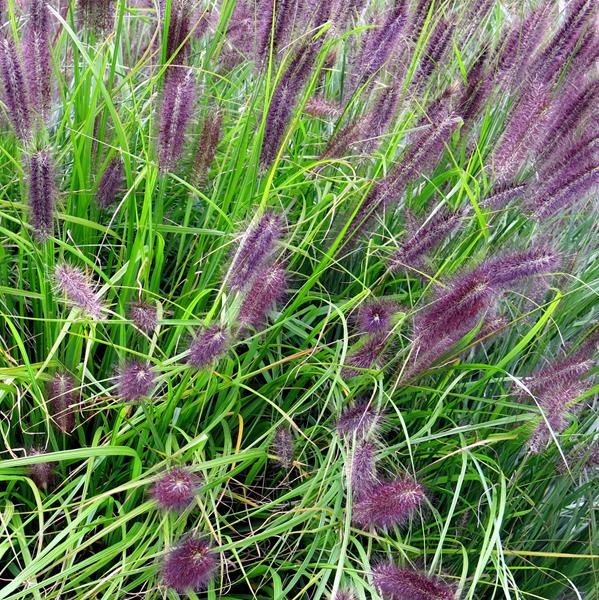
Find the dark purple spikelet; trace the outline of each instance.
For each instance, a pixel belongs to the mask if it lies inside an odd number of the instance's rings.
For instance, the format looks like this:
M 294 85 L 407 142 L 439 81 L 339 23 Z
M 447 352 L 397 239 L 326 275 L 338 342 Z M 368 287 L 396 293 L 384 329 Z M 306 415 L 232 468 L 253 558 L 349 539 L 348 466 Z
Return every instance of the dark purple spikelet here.
M 280 79 L 279 83 L 274 91 L 269 105 L 262 144 L 260 161 L 262 169 L 266 169 L 272 162 L 280 149 L 281 141 L 296 105 L 298 96 L 306 83 L 311 73 L 320 45 L 319 43 L 313 42 L 303 46 L 298 50 Z
M 429 39 L 414 75 L 414 82 L 420 82 L 426 80 L 433 72 L 436 67 L 443 59 L 451 42 L 455 26 L 453 22 L 445 19 L 441 19 L 432 32 Z
M 277 263 L 273 265 L 268 265 L 262 268 L 256 276 L 254 282 L 248 291 L 241 306 L 239 314 L 239 320 L 242 324 L 257 327 L 263 326 L 266 320 L 268 312 L 282 300 L 288 289 L 287 275 L 282 265 Z
M 493 162 L 496 179 L 499 185 L 510 184 L 518 172 L 525 163 L 529 155 L 534 151 L 536 142 L 546 123 L 547 117 L 547 110 L 550 100 L 551 86 L 544 80 L 535 76 L 525 83 L 522 88 L 520 97 L 510 113 L 506 127 L 500 139 L 493 157 Z
M 414 480 L 407 478 L 400 478 L 395 480 L 381 482 L 375 485 L 354 503 L 352 517 L 355 524 L 366 528 L 383 529 L 406 524 L 416 511 L 423 503 L 426 497 L 422 486 Z
M 349 472 L 349 476 L 351 483 L 352 497 L 355 503 L 371 495 L 374 487 L 378 485 L 376 470 L 376 447 L 370 442 L 363 440 L 358 442 L 352 453 Z
M 45 0 L 30 0 L 29 9 L 29 20 L 26 26 L 22 43 L 24 64 L 28 85 L 29 97 L 33 110 L 40 115 L 46 115 L 50 107 L 51 95 L 51 70 L 50 37 L 49 16 Z
M 497 186 L 480 203 L 481 207 L 491 211 L 496 211 L 505 207 L 516 198 L 523 196 L 526 188 L 525 184 L 510 184 Z
M 22 140 L 28 140 L 31 134 L 32 114 L 30 101 L 19 54 L 13 40 L 3 36 L 0 40 L 0 70 L 4 86 L 4 98 L 8 111 L 9 118 L 18 137 Z
M 53 228 L 54 208 L 55 186 L 53 165 L 49 153 L 45 150 L 41 150 L 32 154 L 29 160 L 29 205 L 31 216 L 31 222 L 33 226 L 35 236 L 38 241 L 45 241 L 52 233 Z
M 469 124 L 477 118 L 481 110 L 487 103 L 492 91 L 492 87 L 490 78 L 487 72 L 487 55 L 484 51 L 475 61 L 468 72 L 467 79 L 467 83 L 461 91 L 456 104 L 458 113 L 460 114 L 465 124 Z
M 549 273 L 558 263 L 558 253 L 546 247 L 537 247 L 528 250 L 517 252 L 487 260 L 480 270 L 488 273 L 491 284 L 496 288 L 506 288 L 526 278 Z
M 326 118 L 332 118 L 340 116 L 342 109 L 338 103 L 327 100 L 321 97 L 313 96 L 306 103 L 304 110 L 305 113 L 313 117 Z
M 55 267 L 54 274 L 54 280 L 58 293 L 64 296 L 68 304 L 79 309 L 92 318 L 100 319 L 103 306 L 97 294 L 89 277 L 80 269 L 65 263 L 60 263 Z
M 388 341 L 385 336 L 368 336 L 357 349 L 348 356 L 347 361 L 347 366 L 342 369 L 341 376 L 345 379 L 349 379 L 363 374 L 364 370 L 371 369 L 379 369 L 383 367 L 387 356 L 386 347 Z
M 275 432 L 272 443 L 273 451 L 277 458 L 277 461 L 282 468 L 289 469 L 293 465 L 294 453 L 294 440 L 291 431 L 285 427 L 279 427 Z
M 393 271 L 409 268 L 421 269 L 423 265 L 423 259 L 428 252 L 440 244 L 454 231 L 460 226 L 464 216 L 463 211 L 451 212 L 444 209 L 423 224 L 401 244 L 399 250 L 392 255 L 389 261 L 389 269 Z
M 101 208 L 106 208 L 112 204 L 115 200 L 124 183 L 124 169 L 122 160 L 118 157 L 114 157 L 108 164 L 99 181 L 95 197 L 96 204 Z
M 163 172 L 171 170 L 175 168 L 183 152 L 186 130 L 192 113 L 195 95 L 195 79 L 192 71 L 186 72 L 178 67 L 173 67 L 167 70 L 160 115 L 160 122 L 158 142 L 158 154 L 160 167 Z
M 383 67 L 397 47 L 407 19 L 407 2 L 399 2 L 392 8 L 388 12 L 385 20 L 379 28 L 370 30 L 362 50 L 361 64 L 359 70 L 357 81 L 357 87 L 363 84 Z
M 148 335 L 152 335 L 157 326 L 157 310 L 155 306 L 143 301 L 137 301 L 131 303 L 129 307 L 129 316 L 137 328 Z
M 370 432 L 376 430 L 381 420 L 381 415 L 377 410 L 373 408 L 370 402 L 366 401 L 359 401 L 344 410 L 336 422 L 336 429 L 339 435 L 343 437 L 350 437 L 355 434 L 358 437 L 364 437 Z
M 27 469 L 29 476 L 37 486 L 39 488 L 46 491 L 54 479 L 54 472 L 53 463 L 47 462 L 39 462 L 41 463 L 30 464 Z M 36 456 L 45 454 L 44 450 L 40 448 L 31 448 L 27 453 L 28 456 Z
M 411 569 L 401 568 L 391 563 L 381 563 L 373 568 L 373 579 L 375 586 L 383 598 L 387 600 L 455 600 L 456 596 L 454 590 L 445 584 L 441 579 L 425 575 Z
M 171 64 L 180 65 L 184 63 L 189 53 L 189 43 L 192 27 L 192 16 L 191 11 L 192 3 L 187 0 L 171 0 L 171 4 L 169 18 L 169 22 L 166 34 L 166 60 L 171 62 Z M 159 0 L 159 8 L 161 20 L 161 33 L 164 33 L 164 22 L 166 19 L 167 0 Z
M 180 511 L 183 510 L 191 504 L 198 490 L 200 483 L 200 478 L 193 473 L 183 468 L 175 468 L 158 478 L 150 490 L 150 494 L 160 507 L 166 510 Z
M 105 32 L 112 29 L 115 16 L 115 12 L 114 0 L 78 0 L 78 4 L 81 20 L 86 27 L 97 33 Z
M 211 551 L 208 543 L 193 536 L 189 536 L 169 552 L 164 564 L 162 572 L 163 581 L 166 586 L 180 593 L 203 590 L 211 580 L 218 565 L 218 557 Z
M 282 228 L 282 217 L 270 211 L 266 211 L 247 231 L 242 237 L 233 257 L 229 272 L 229 287 L 233 290 L 241 290 L 251 284 L 273 253 L 277 242 L 281 238 Z
M 331 600 L 355 600 L 355 595 L 350 591 L 344 590 L 340 590 L 333 596 L 331 596 Z
M 393 315 L 397 312 L 397 305 L 393 302 L 385 300 L 370 300 L 360 306 L 357 311 L 356 320 L 359 332 L 363 334 L 376 335 L 386 335 L 391 328 Z
M 136 360 L 126 362 L 119 370 L 117 377 L 117 388 L 119 397 L 126 401 L 135 401 L 150 396 L 156 382 L 156 376 L 149 364 Z
M 196 335 L 191 342 L 189 350 L 188 364 L 196 368 L 204 368 L 210 365 L 222 356 L 226 350 L 228 343 L 228 336 L 224 329 L 219 325 L 213 325 L 206 328 Z
M 69 373 L 63 372 L 57 372 L 52 378 L 48 385 L 48 397 L 50 404 L 50 410 L 53 421 L 60 430 L 64 433 L 70 434 L 73 430 L 75 426 L 75 411 L 74 407 L 77 403 L 77 399 L 76 395 L 77 391 L 75 380 Z
M 265 64 L 268 62 L 271 48 L 274 56 L 278 49 L 282 44 L 285 34 L 289 33 L 289 28 L 291 24 L 294 7 L 294 2 L 291 0 L 259 0 L 257 10 L 258 33 L 257 36 L 257 58 L 260 63 Z
M 196 148 L 193 161 L 193 169 L 194 181 L 199 184 L 203 183 L 206 177 L 209 168 L 214 160 L 222 132 L 222 114 L 219 110 L 205 117 L 203 122 L 202 129 Z

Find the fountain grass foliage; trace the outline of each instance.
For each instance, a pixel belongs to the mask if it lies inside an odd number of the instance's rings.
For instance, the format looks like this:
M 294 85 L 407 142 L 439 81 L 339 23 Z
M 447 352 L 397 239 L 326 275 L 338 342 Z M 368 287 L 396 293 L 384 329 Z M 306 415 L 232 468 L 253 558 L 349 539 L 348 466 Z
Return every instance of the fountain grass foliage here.
M 344 2 L 223 1 L 1 1 L 0 219 L 0 600 L 211 598 L 249 599 L 418 598 L 562 600 L 598 599 L 597 442 L 596 326 L 599 259 L 594 195 L 597 181 L 597 14 L 590 1 L 532 3 L 447 0 Z

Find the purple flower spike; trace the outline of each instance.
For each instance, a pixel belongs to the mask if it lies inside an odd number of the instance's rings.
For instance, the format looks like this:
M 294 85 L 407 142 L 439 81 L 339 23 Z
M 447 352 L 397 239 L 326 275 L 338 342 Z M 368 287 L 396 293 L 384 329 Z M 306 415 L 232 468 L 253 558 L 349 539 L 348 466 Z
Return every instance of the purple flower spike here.
M 222 131 L 222 112 L 217 112 L 207 116 L 204 120 L 202 130 L 195 152 L 193 167 L 195 181 L 199 184 L 203 183 L 209 168 L 215 158 Z
M 558 263 L 558 254 L 547 248 L 540 247 L 496 258 L 492 258 L 484 263 L 480 270 L 488 273 L 493 286 L 497 288 L 505 288 L 514 284 L 521 280 L 532 276 L 546 274 L 550 272 Z
M 66 263 L 61 263 L 55 267 L 54 273 L 54 277 L 58 293 L 64 295 L 68 304 L 79 309 L 89 316 L 95 319 L 100 319 L 103 306 L 99 298 L 93 288 L 93 284 L 83 271 Z
M 493 211 L 499 210 L 505 207 L 516 198 L 524 195 L 526 185 L 522 184 L 511 184 L 496 187 L 480 204 L 480 206 L 488 210 Z
M 339 104 L 325 99 L 321 97 L 311 97 L 307 102 L 304 108 L 305 113 L 313 117 L 326 118 L 332 118 L 340 116 L 342 110 Z
M 189 53 L 189 38 L 191 31 L 191 7 L 192 3 L 187 0 L 172 0 L 167 33 L 166 48 L 166 59 L 171 60 L 171 64 L 183 64 Z M 166 0 L 159 0 L 159 8 L 161 20 L 164 21 L 166 17 Z M 164 31 L 164 26 L 161 22 L 161 30 Z
M 241 306 L 239 314 L 239 320 L 243 325 L 247 325 L 255 327 L 260 327 L 264 325 L 269 311 L 286 295 L 288 285 L 286 273 L 282 265 L 278 264 L 265 267 L 259 271 Z
M 155 482 L 150 491 L 151 496 L 161 508 L 168 510 L 181 511 L 191 504 L 200 484 L 200 478 L 196 475 L 183 468 L 176 468 L 162 476 Z
M 294 443 L 293 436 L 290 430 L 284 427 L 279 427 L 276 431 L 272 441 L 273 450 L 277 457 L 277 461 L 283 468 L 288 469 L 292 467 L 294 455 Z
M 75 426 L 75 418 L 74 407 L 77 401 L 76 396 L 76 384 L 74 378 L 69 374 L 65 372 L 59 372 L 54 375 L 48 385 L 48 396 L 50 403 L 52 418 L 57 427 L 64 433 L 70 434 L 73 430 Z
M 230 278 L 229 287 L 233 290 L 240 290 L 250 285 L 258 274 L 261 268 L 272 255 L 276 242 L 280 239 L 282 231 L 282 220 L 280 216 L 268 210 L 243 236 L 233 258 L 230 270 Z
M 442 19 L 433 30 L 414 76 L 416 82 L 425 80 L 431 75 L 435 68 L 443 59 L 450 44 L 455 26 L 453 22 Z
M 359 502 L 371 495 L 373 489 L 378 483 L 376 472 L 376 448 L 372 443 L 365 441 L 361 441 L 356 447 L 353 452 L 350 465 L 350 477 L 351 481 L 352 495 L 354 502 Z
M 382 597 L 388 600 L 455 600 L 455 592 L 440 579 L 427 576 L 411 569 L 400 568 L 391 563 L 382 563 L 373 568 L 373 578 L 375 585 Z
M 218 557 L 211 551 L 208 543 L 195 537 L 191 536 L 185 539 L 167 555 L 162 574 L 165 585 L 180 593 L 203 590 L 211 580 L 218 565 Z
M 19 55 L 13 41 L 5 37 L 0 40 L 0 69 L 5 91 L 4 98 L 7 106 L 9 118 L 18 137 L 22 140 L 28 140 L 31 134 L 32 115 L 29 97 Z
M 186 131 L 192 112 L 195 95 L 195 78 L 191 71 L 185 73 L 183 69 L 176 67 L 171 67 L 167 72 L 163 94 L 163 98 L 160 116 L 160 126 L 158 144 L 158 151 L 160 168 L 164 172 L 175 168 L 183 152 Z
M 282 43 L 283 38 L 288 31 L 294 8 L 292 0 L 259 0 L 257 18 L 259 25 L 259 29 L 257 39 L 257 56 L 259 61 L 265 65 L 268 61 L 271 47 L 274 56 Z
M 31 0 L 29 7 L 29 19 L 23 39 L 23 52 L 25 71 L 28 80 L 29 96 L 33 109 L 41 115 L 45 115 L 49 110 L 51 98 L 51 66 L 49 17 L 45 0 Z
M 156 377 L 149 364 L 134 360 L 126 363 L 118 370 L 117 383 L 118 394 L 124 401 L 135 401 L 145 397 L 149 397 L 155 385 Z
M 52 233 L 53 228 L 54 208 L 55 186 L 53 168 L 49 152 L 42 150 L 31 155 L 29 162 L 29 201 L 32 224 L 34 228 L 35 236 L 38 241 L 45 241 Z
M 353 505 L 353 521 L 360 526 L 366 528 L 384 529 L 407 523 L 417 509 L 421 506 L 425 499 L 424 491 L 421 485 L 413 480 L 405 478 L 382 482 L 374 486 Z
M 52 482 L 54 477 L 54 471 L 53 464 L 49 462 L 39 463 L 29 465 L 27 469 L 29 476 L 40 489 L 46 491 Z M 36 456 L 45 454 L 45 451 L 39 448 L 31 448 L 26 455 L 30 456 Z
M 342 370 L 341 374 L 344 379 L 348 379 L 362 374 L 365 369 L 380 369 L 384 365 L 386 357 L 385 349 L 387 342 L 386 336 L 375 336 L 366 338 L 359 348 L 350 354 L 347 360 L 347 366 Z
M 376 430 L 381 420 L 381 415 L 368 401 L 358 401 L 353 405 L 346 408 L 342 413 L 336 423 L 336 428 L 339 435 L 346 437 L 351 437 L 354 433 L 359 437 L 363 437 L 373 430 Z
M 105 32 L 112 29 L 115 16 L 114 0 L 78 0 L 78 4 L 81 15 L 81 19 L 88 28 L 97 33 Z
M 331 596 L 331 600 L 355 600 L 355 596 L 352 592 L 344 590 L 340 591 L 338 591 L 332 598 Z
M 214 325 L 205 329 L 196 336 L 192 341 L 190 345 L 188 362 L 192 367 L 199 368 L 204 368 L 210 365 L 224 354 L 228 343 L 228 338 L 226 333 L 222 327 L 218 325 Z
M 152 335 L 157 326 L 157 311 L 156 307 L 146 302 L 140 301 L 131 303 L 129 307 L 129 317 L 140 330 L 148 335 Z
M 106 208 L 113 203 L 122 187 L 124 182 L 123 161 L 117 157 L 112 159 L 106 168 L 98 184 L 95 200 L 97 205 L 101 208 Z
M 388 333 L 392 324 L 392 317 L 397 311 L 397 306 L 394 302 L 383 300 L 371 300 L 360 306 L 357 312 L 356 322 L 360 333 L 372 335 L 384 335 Z

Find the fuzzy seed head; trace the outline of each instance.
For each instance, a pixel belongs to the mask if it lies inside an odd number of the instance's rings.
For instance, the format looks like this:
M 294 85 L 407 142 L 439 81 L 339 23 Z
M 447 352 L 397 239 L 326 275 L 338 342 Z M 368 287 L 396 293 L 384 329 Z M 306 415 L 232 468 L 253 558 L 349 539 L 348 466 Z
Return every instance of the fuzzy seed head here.
M 340 436 L 349 438 L 355 434 L 358 437 L 364 437 L 370 432 L 376 429 L 380 423 L 381 417 L 380 413 L 372 406 L 370 402 L 362 400 L 357 402 L 353 405 L 347 407 L 342 413 L 336 423 L 336 430 Z
M 60 263 L 55 267 L 54 278 L 57 290 L 59 294 L 63 295 L 66 301 L 69 305 L 77 308 L 90 317 L 96 319 L 100 319 L 103 307 L 99 298 L 89 277 L 80 269 L 65 263 Z
M 129 309 L 129 317 L 133 322 L 136 327 L 146 334 L 149 335 L 153 334 L 157 326 L 157 322 L 158 318 L 156 306 L 155 306 L 143 301 L 137 301 L 130 304 Z
M 22 140 L 28 140 L 31 135 L 32 113 L 29 96 L 19 54 L 15 44 L 11 39 L 4 37 L 0 41 L 0 71 L 4 85 L 4 99 L 7 106 L 9 118 L 18 137 Z
M 263 267 L 256 276 L 254 282 L 248 291 L 241 306 L 239 314 L 239 321 L 245 326 L 259 327 L 263 326 L 267 318 L 269 312 L 285 295 L 288 286 L 286 273 L 282 265 L 278 264 Z
M 381 482 L 374 486 L 353 505 L 353 520 L 358 526 L 378 529 L 384 529 L 399 525 L 404 525 L 412 516 L 425 500 L 425 495 L 422 486 L 412 479 L 402 478 L 392 481 Z
M 49 462 L 39 463 L 28 465 L 28 472 L 29 476 L 38 487 L 43 490 L 46 491 L 52 482 L 54 475 L 54 471 L 53 464 Z M 45 454 L 45 451 L 39 448 L 33 448 L 28 451 L 28 456 L 36 456 Z
M 378 483 L 376 471 L 376 448 L 372 443 L 365 441 L 360 441 L 353 451 L 349 471 L 349 477 L 354 501 L 360 502 L 364 499 L 369 497 Z
M 55 184 L 53 168 L 49 152 L 42 150 L 31 155 L 29 162 L 29 203 L 31 218 L 35 236 L 38 241 L 44 241 L 52 234 L 54 213 Z
M 189 506 L 198 490 L 200 481 L 199 477 L 185 469 L 181 468 L 176 468 L 162 476 L 155 482 L 151 489 L 150 494 L 160 507 L 167 510 L 179 511 L 184 509 Z
M 75 425 L 75 418 L 74 407 L 77 403 L 76 388 L 76 384 L 74 379 L 69 373 L 63 372 L 58 372 L 53 376 L 48 385 L 48 395 L 52 417 L 54 422 L 60 430 L 64 433 L 70 434 L 73 430 Z
M 29 6 L 29 20 L 26 26 L 22 44 L 25 72 L 27 79 L 30 100 L 34 111 L 41 115 L 46 115 L 50 107 L 51 95 L 51 64 L 49 16 L 45 0 L 31 0 Z
M 358 310 L 356 319 L 358 327 L 360 333 L 372 335 L 383 335 L 388 333 L 392 324 L 392 318 L 397 310 L 396 304 L 392 302 L 383 300 L 372 300 L 360 306 Z
M 427 576 L 411 569 L 400 568 L 391 563 L 382 563 L 373 568 L 373 578 L 375 585 L 382 597 L 388 600 L 455 600 L 455 592 L 440 579 Z
M 105 32 L 111 29 L 113 25 L 115 16 L 115 11 L 114 0 L 78 0 L 80 15 L 81 20 L 85 26 L 97 33 Z
M 179 545 L 170 551 L 164 564 L 162 574 L 165 585 L 180 593 L 186 593 L 192 591 L 200 591 L 204 589 L 212 578 L 218 565 L 218 560 L 216 555 L 210 551 L 210 547 L 208 543 L 195 537 L 191 536 L 182 541 Z
M 126 401 L 136 401 L 150 396 L 156 381 L 156 377 L 149 364 L 134 360 L 126 363 L 120 368 L 117 377 L 117 387 L 119 397 Z
M 363 341 L 362 345 L 348 356 L 347 361 L 347 366 L 343 368 L 341 374 L 344 379 L 348 379 L 362 374 L 364 369 L 379 369 L 384 365 L 387 353 L 386 348 L 387 340 L 385 336 L 369 336 Z
M 212 325 L 196 335 L 190 344 L 188 362 L 192 367 L 199 368 L 204 368 L 210 365 L 224 354 L 228 343 L 228 336 L 221 326 L 217 325 Z
M 115 157 L 109 163 L 103 173 L 98 184 L 95 200 L 97 205 L 101 208 L 106 208 L 114 202 L 118 193 L 122 187 L 124 182 L 124 166 L 122 161 L 119 157 Z

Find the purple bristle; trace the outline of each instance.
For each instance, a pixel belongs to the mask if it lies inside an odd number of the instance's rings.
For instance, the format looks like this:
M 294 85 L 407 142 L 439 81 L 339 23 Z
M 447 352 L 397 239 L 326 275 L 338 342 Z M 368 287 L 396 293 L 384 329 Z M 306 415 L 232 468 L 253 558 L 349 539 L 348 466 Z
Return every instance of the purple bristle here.
M 92 318 L 99 319 L 103 310 L 102 304 L 98 296 L 94 290 L 93 284 L 89 277 L 81 270 L 66 263 L 61 263 L 56 266 L 54 272 L 54 279 L 58 293 L 64 296 L 68 304 L 79 309 Z
M 210 365 L 222 356 L 226 350 L 228 343 L 228 337 L 224 329 L 219 325 L 213 325 L 208 327 L 196 335 L 190 344 L 188 362 L 192 367 L 199 368 L 204 368 Z
M 274 453 L 277 457 L 277 461 L 283 468 L 287 469 L 292 468 L 294 456 L 294 440 L 291 431 L 285 427 L 279 427 L 275 432 L 272 443 Z
M 97 33 L 105 32 L 112 29 L 116 12 L 114 0 L 78 0 L 78 5 L 83 23 L 89 28 Z
M 32 114 L 31 106 L 20 58 L 15 43 L 10 39 L 5 37 L 0 40 L 0 70 L 4 86 L 4 98 L 8 111 L 8 116 L 18 137 L 22 140 L 28 140 L 31 134 Z
M 52 462 L 42 462 L 28 465 L 27 469 L 29 477 L 33 480 L 37 487 L 45 491 L 49 488 L 54 478 L 54 467 Z M 27 453 L 28 456 L 37 456 L 45 454 L 44 450 L 40 448 L 31 448 Z
M 97 189 L 95 199 L 97 205 L 101 208 L 106 208 L 112 204 L 115 200 L 124 183 L 124 168 L 122 160 L 116 156 L 109 162 L 100 179 Z
M 386 350 L 387 340 L 385 336 L 376 336 L 366 338 L 360 347 L 349 355 L 347 359 L 347 366 L 342 369 L 341 376 L 345 379 L 349 379 L 363 374 L 364 370 L 371 369 L 379 369 L 383 367 L 387 356 Z
M 170 551 L 165 561 L 162 572 L 163 581 L 166 586 L 180 593 L 185 593 L 204 590 L 212 578 L 218 566 L 218 556 L 211 551 L 208 543 L 193 536 L 189 536 Z
M 419 64 L 414 75 L 414 82 L 425 81 L 433 72 L 437 65 L 441 63 L 450 45 L 455 27 L 455 23 L 442 18 L 432 32 L 425 48 Z
M 157 310 L 155 306 L 143 301 L 137 301 L 130 304 L 129 309 L 129 317 L 139 329 L 148 335 L 153 334 L 157 326 Z
M 456 596 L 454 590 L 439 579 L 425 575 L 411 569 L 401 568 L 391 563 L 381 563 L 373 568 L 373 581 L 381 596 L 387 600 L 455 600 Z
M 45 241 L 52 233 L 53 228 L 55 188 L 53 165 L 49 153 L 45 150 L 41 150 L 32 154 L 29 160 L 29 204 L 31 215 L 31 221 L 34 229 L 36 240 Z
M 135 401 L 150 396 L 156 382 L 156 375 L 149 364 L 137 360 L 133 360 L 125 363 L 119 370 L 117 377 L 117 389 L 119 397 L 126 401 Z
M 191 3 L 186 0 L 171 0 L 168 28 L 166 32 L 166 60 L 175 65 L 180 65 L 184 63 L 189 54 L 189 43 L 192 27 Z M 164 22 L 166 19 L 167 0 L 159 0 L 159 11 L 162 22 L 161 25 L 161 33 L 164 33 Z
M 70 434 L 73 430 L 75 426 L 75 406 L 77 402 L 77 387 L 74 379 L 69 373 L 63 372 L 58 372 L 53 376 L 48 385 L 48 397 L 50 404 L 50 410 L 53 421 L 60 430 L 64 433 Z
M 198 490 L 200 483 L 200 478 L 193 473 L 183 468 L 175 468 L 160 477 L 153 485 L 150 491 L 151 496 L 161 508 L 168 510 L 179 511 L 183 510 L 189 506 L 193 500 Z
M 397 305 L 393 302 L 385 300 L 370 300 L 360 306 L 357 311 L 356 322 L 359 332 L 363 334 L 376 335 L 387 334 L 391 328 L 393 315 L 398 311 Z
M 365 498 L 370 497 L 373 492 L 373 488 L 378 485 L 376 470 L 376 449 L 374 445 L 367 441 L 363 440 L 356 445 L 352 453 L 350 465 L 350 475 L 352 495 L 354 502 L 360 502 Z
M 275 249 L 275 245 L 280 239 L 282 232 L 282 217 L 270 211 L 266 211 L 247 231 L 242 237 L 233 257 L 230 269 L 229 287 L 233 290 L 240 290 L 249 287 L 267 261 L 272 255 Z
M 395 480 L 380 482 L 373 486 L 354 503 L 352 516 L 353 522 L 364 528 L 385 529 L 406 524 L 423 503 L 426 497 L 422 486 L 417 482 L 408 478 L 400 478 Z
M 193 170 L 194 180 L 199 184 L 204 183 L 209 168 L 215 158 L 217 149 L 222 133 L 222 113 L 218 111 L 209 115 L 204 119 L 200 136 L 197 143 L 193 161 Z
M 278 264 L 264 266 L 256 275 L 254 282 L 248 291 L 241 306 L 239 313 L 239 320 L 243 325 L 247 325 L 255 327 L 260 327 L 264 325 L 269 311 L 279 302 L 283 299 L 287 291 L 288 286 L 286 273 L 282 265 Z
M 344 409 L 336 423 L 336 429 L 339 435 L 346 437 L 350 437 L 355 434 L 359 437 L 363 437 L 377 428 L 381 419 L 380 413 L 367 401 L 360 401 Z
M 160 123 L 158 143 L 158 152 L 160 168 L 163 172 L 175 169 L 181 157 L 183 152 L 187 127 L 192 114 L 195 95 L 195 79 L 192 71 L 186 72 L 180 67 L 171 67 L 167 72 L 163 94 L 162 104 L 160 114 Z

